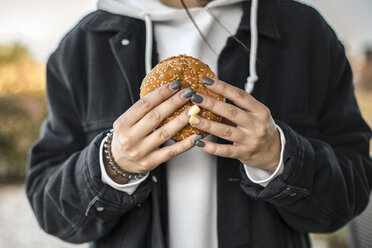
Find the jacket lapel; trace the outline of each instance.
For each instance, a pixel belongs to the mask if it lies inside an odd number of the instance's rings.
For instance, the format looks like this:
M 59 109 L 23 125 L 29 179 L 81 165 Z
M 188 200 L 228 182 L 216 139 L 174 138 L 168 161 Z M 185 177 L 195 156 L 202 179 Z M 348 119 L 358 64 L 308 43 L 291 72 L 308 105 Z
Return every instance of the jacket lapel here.
M 138 101 L 140 93 L 140 86 L 143 79 L 145 75 L 145 70 L 143 61 L 145 57 L 138 55 L 136 57 L 135 51 L 140 51 L 144 49 L 138 49 L 139 44 L 137 42 L 138 37 L 134 35 L 126 33 L 119 33 L 109 40 L 110 46 L 114 55 L 115 59 L 119 66 L 123 76 L 123 82 L 127 86 L 131 100 L 132 104 Z
M 87 18 L 82 25 L 82 28 L 91 32 L 100 33 L 113 34 L 109 40 L 109 43 L 115 59 L 123 75 L 122 82 L 128 89 L 129 96 L 133 105 L 139 98 L 140 92 L 140 86 L 145 74 L 145 49 L 144 51 L 145 43 L 145 26 L 143 21 L 129 17 L 111 14 L 104 11 L 98 10 L 99 14 L 91 18 Z M 152 58 L 154 58 L 153 62 L 156 63 L 157 57 L 155 52 Z
M 143 21 L 137 20 L 136 24 L 137 28 L 133 28 L 124 32 L 120 32 L 109 40 L 110 44 L 114 56 L 118 64 L 123 75 L 123 79 L 130 92 L 131 101 L 134 103 L 139 100 L 140 92 L 140 87 L 143 79 L 146 75 L 145 68 L 145 32 L 146 34 L 145 26 Z M 152 50 L 152 66 L 155 66 L 158 62 L 158 55 L 155 49 Z M 156 44 L 155 39 L 153 39 L 153 47 L 155 48 Z

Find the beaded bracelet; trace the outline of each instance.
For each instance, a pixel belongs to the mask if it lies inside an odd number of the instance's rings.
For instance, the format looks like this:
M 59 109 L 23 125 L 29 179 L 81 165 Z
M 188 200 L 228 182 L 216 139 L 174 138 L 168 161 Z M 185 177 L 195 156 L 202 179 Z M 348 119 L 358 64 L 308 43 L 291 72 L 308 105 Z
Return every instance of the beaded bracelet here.
M 112 128 L 107 134 L 106 136 L 107 138 L 103 146 L 104 146 L 104 151 L 105 157 L 108 161 L 109 166 L 110 164 L 111 169 L 115 171 L 116 173 L 124 178 L 131 180 L 140 179 L 144 177 L 148 173 L 130 173 L 124 170 L 118 166 L 114 160 L 112 155 L 111 146 L 114 131 Z

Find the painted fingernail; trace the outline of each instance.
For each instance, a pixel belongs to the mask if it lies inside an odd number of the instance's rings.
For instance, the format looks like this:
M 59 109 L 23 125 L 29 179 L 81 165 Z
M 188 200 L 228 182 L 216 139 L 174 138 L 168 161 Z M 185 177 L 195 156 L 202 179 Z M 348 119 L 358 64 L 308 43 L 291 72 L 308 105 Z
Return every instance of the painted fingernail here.
M 202 79 L 202 83 L 207 84 L 205 85 L 210 85 L 214 84 L 215 81 L 213 81 L 215 80 L 207 77 L 205 77 Z
M 197 103 L 201 103 L 203 101 L 203 97 L 201 95 L 197 94 L 193 94 L 191 98 L 191 102 Z
M 190 116 L 198 114 L 200 112 L 200 108 L 196 105 L 194 105 L 189 109 L 188 113 Z
M 192 125 L 198 125 L 200 123 L 200 119 L 194 115 L 192 115 L 189 119 L 189 123 Z
M 204 147 L 205 146 L 205 142 L 203 142 L 203 141 L 199 139 L 199 140 L 196 141 L 195 145 L 199 147 Z
M 181 96 L 184 98 L 188 98 L 192 96 L 192 94 L 193 96 L 195 92 L 190 88 L 190 87 L 186 89 L 182 92 Z
M 197 135 L 193 140 L 194 141 L 192 141 L 195 145 L 197 141 L 203 138 L 203 136 L 201 135 Z
M 176 90 L 180 88 L 181 88 L 182 85 L 180 81 L 178 80 L 176 80 L 172 82 L 169 86 L 170 89 L 172 90 Z

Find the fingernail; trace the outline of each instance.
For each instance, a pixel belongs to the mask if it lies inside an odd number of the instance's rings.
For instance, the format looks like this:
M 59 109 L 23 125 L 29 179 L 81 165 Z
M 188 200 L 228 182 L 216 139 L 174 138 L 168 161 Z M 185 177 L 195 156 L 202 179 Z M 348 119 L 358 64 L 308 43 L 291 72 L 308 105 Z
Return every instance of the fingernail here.
M 205 77 L 202 79 L 202 83 L 207 84 L 205 85 L 210 85 L 214 84 L 215 81 L 213 81 L 215 80 L 207 77 Z
M 182 85 L 180 81 L 178 80 L 176 80 L 172 82 L 169 86 L 170 89 L 172 90 L 176 90 L 180 88 L 181 88 Z
M 189 119 L 189 123 L 192 125 L 198 125 L 200 123 L 200 119 L 194 115 L 192 115 Z
M 193 94 L 191 98 L 191 102 L 197 103 L 201 103 L 203 101 L 203 97 L 202 96 L 197 94 Z
M 205 142 L 203 142 L 203 141 L 199 139 L 199 140 L 196 141 L 195 145 L 199 147 L 204 147 L 205 146 Z
M 182 92 L 181 96 L 184 98 L 188 98 L 192 96 L 192 94 L 193 96 L 195 92 L 190 88 L 190 87 L 186 89 Z
M 193 140 L 194 141 L 192 141 L 195 145 L 197 141 L 203 138 L 203 136 L 201 135 L 197 135 Z
M 194 105 L 189 109 L 188 113 L 190 116 L 198 114 L 200 112 L 200 108 L 196 105 Z

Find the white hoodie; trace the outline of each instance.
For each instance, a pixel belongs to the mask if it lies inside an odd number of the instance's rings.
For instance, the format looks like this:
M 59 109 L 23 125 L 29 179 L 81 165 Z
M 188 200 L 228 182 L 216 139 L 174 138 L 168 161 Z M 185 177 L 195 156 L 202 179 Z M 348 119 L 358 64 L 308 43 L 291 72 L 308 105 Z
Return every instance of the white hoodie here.
M 171 248 L 193 247 L 194 248 L 217 247 L 217 217 L 216 208 L 217 204 L 216 183 L 216 158 L 194 147 L 190 150 L 173 158 L 167 162 L 167 169 L 169 224 L 169 243 Z M 183 54 L 195 57 L 208 64 L 213 71 L 218 75 L 217 64 L 218 56 L 224 47 L 229 35 L 214 19 L 205 7 L 189 8 L 194 19 L 212 47 L 214 51 L 210 49 L 201 37 L 184 10 L 166 6 L 158 0 L 98 0 L 98 8 L 116 14 L 129 16 L 146 21 L 146 67 L 147 73 L 151 68 L 152 40 L 153 32 L 157 42 L 157 50 L 160 61 L 168 57 Z M 207 6 L 224 26 L 234 35 L 237 31 L 243 12 L 241 2 L 245 0 L 213 0 Z M 265 186 L 283 170 L 279 169 L 272 175 L 264 171 L 246 167 L 247 173 L 250 179 Z M 101 163 L 103 181 L 118 189 L 131 194 L 145 178 L 139 181 L 125 185 L 119 185 L 113 182 L 107 175 Z M 257 77 L 255 71 L 256 52 L 257 44 L 257 39 L 251 47 L 251 62 L 250 79 L 253 83 Z M 248 92 L 252 91 L 253 87 L 247 88 Z M 207 139 L 214 139 L 210 135 Z M 256 18 L 254 13 L 252 18 Z
M 151 64 L 152 38 L 153 32 L 152 21 L 159 23 L 170 21 L 181 21 L 181 18 L 188 18 L 184 10 L 166 6 L 159 0 L 98 0 L 97 5 L 99 9 L 107 11 L 111 13 L 133 17 L 139 19 L 144 20 L 146 24 L 146 72 L 148 73 L 152 68 Z M 251 13 L 251 32 L 250 65 L 250 75 L 247 79 L 246 90 L 249 93 L 253 92 L 254 84 L 258 79 L 256 71 L 257 46 L 258 42 L 257 25 L 257 18 L 258 0 L 252 0 Z M 240 2 L 246 1 L 248 0 L 213 0 L 207 4 L 208 8 L 213 10 L 215 15 L 215 11 L 222 11 L 224 15 L 230 11 L 225 7 L 235 5 Z M 207 18 L 212 21 L 211 26 L 216 26 L 216 24 L 205 8 L 198 7 L 196 8 L 190 8 L 190 12 L 194 15 L 198 13 L 203 15 Z M 190 19 L 185 21 L 191 24 Z M 232 17 L 236 20 L 236 16 Z

